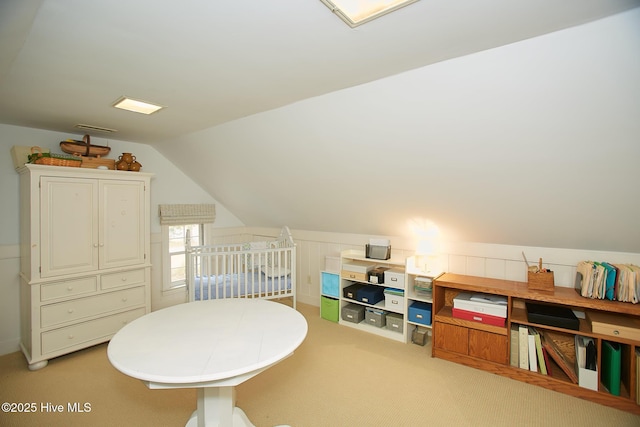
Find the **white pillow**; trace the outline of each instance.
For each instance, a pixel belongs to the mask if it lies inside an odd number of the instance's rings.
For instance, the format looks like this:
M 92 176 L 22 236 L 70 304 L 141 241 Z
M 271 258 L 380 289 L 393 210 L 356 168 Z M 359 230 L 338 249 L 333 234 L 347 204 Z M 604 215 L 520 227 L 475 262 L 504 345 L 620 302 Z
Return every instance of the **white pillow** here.
M 288 276 L 290 273 L 290 269 L 274 267 L 273 268 L 265 266 L 262 266 L 261 269 L 262 273 L 269 278 L 278 277 Z

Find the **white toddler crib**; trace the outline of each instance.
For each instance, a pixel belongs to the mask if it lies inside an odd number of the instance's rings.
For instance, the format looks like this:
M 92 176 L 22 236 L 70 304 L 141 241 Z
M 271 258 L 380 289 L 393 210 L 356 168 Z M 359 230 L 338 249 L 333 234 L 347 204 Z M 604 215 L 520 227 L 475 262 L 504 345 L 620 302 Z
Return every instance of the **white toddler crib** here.
M 191 246 L 188 236 L 186 243 L 186 279 L 190 301 L 229 298 L 250 298 L 277 299 L 291 297 L 293 308 L 296 309 L 296 247 L 288 227 L 284 226 L 276 240 L 247 242 L 231 244 Z

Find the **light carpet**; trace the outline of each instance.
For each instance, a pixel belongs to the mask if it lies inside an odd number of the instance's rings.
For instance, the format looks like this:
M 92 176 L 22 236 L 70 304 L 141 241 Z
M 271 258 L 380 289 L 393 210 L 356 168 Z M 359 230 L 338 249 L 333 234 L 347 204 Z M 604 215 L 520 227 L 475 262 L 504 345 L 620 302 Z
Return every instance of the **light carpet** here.
M 237 387 L 237 403 L 257 427 L 287 424 L 293 427 L 357 426 L 529 426 L 640 426 L 640 417 L 628 413 L 517 381 L 431 357 L 429 344 L 424 347 L 396 342 L 321 319 L 317 307 L 299 304 L 298 309 L 309 322 L 309 332 L 305 341 L 291 357 Z M 54 359 L 42 370 L 30 372 L 22 353 L 14 353 L 0 357 L 0 401 L 27 404 L 36 403 L 37 411 L 29 413 L 0 412 L 0 426 L 11 427 L 16 426 L 184 426 L 196 406 L 196 391 L 192 389 L 170 390 L 150 390 L 140 381 L 126 376 L 111 366 L 106 355 L 107 343 Z M 69 412 L 69 407 L 82 408 L 84 412 Z M 61 404 L 63 411 L 51 412 Z

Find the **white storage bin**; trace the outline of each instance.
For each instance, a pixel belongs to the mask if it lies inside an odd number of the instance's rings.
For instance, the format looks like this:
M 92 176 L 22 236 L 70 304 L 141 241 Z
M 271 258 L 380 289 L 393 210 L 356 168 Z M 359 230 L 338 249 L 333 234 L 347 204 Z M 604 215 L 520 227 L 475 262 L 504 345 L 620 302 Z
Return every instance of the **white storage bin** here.
M 398 313 L 404 313 L 404 295 L 398 295 L 392 292 L 385 291 L 384 295 L 385 297 L 385 308 L 391 311 Z
M 355 261 L 350 262 L 342 264 L 342 270 L 349 271 L 357 273 L 366 273 L 374 268 L 373 264 L 367 262 Z
M 392 268 L 392 269 L 385 271 L 385 279 L 384 284 L 389 287 L 400 289 L 405 289 L 405 274 L 403 269 L 396 268 Z

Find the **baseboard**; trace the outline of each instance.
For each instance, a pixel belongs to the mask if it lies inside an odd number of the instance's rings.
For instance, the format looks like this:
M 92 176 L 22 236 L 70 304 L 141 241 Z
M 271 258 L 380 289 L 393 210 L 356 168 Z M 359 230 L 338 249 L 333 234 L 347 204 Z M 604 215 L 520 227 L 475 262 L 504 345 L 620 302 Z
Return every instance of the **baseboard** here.
M 20 351 L 20 342 L 19 338 L 15 338 L 17 339 L 13 339 L 0 342 L 0 356 Z

